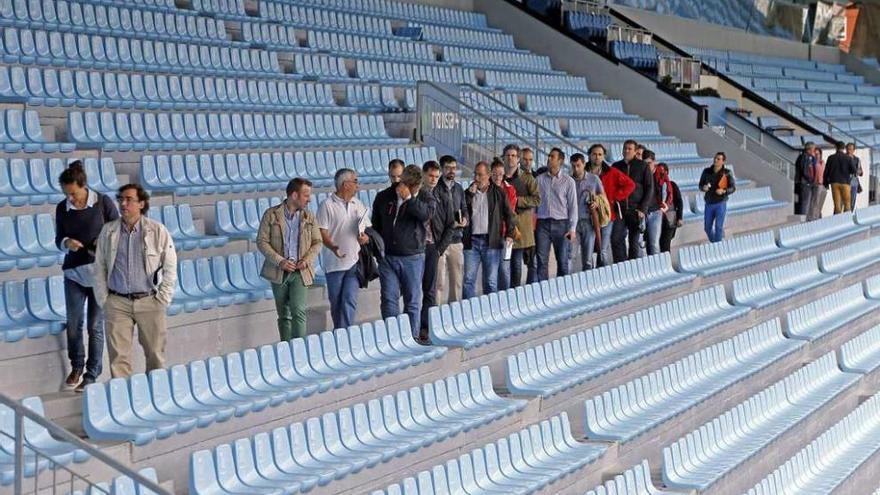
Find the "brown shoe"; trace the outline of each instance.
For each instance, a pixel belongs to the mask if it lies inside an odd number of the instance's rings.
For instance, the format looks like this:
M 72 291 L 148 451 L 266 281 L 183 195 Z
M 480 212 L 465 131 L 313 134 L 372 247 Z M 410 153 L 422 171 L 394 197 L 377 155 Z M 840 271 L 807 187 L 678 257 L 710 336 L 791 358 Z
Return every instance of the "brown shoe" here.
M 95 379 L 88 376 L 84 376 L 81 381 L 79 385 L 74 389 L 75 393 L 83 393 L 86 387 L 91 384 L 95 383 Z
M 64 384 L 66 388 L 71 389 L 75 388 L 81 383 L 83 375 L 83 370 L 79 369 L 73 369 L 67 377 Z

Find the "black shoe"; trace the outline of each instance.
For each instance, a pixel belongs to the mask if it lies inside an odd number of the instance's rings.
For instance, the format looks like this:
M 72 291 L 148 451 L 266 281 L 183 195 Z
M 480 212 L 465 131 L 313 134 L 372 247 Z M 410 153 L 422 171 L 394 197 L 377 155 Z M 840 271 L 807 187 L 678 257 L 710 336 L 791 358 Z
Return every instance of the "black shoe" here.
M 83 369 L 73 369 L 67 377 L 64 383 L 64 387 L 68 389 L 73 389 L 77 387 L 81 382 L 83 378 Z
M 73 390 L 77 393 L 83 393 L 86 387 L 87 386 L 95 383 L 95 379 L 87 375 L 83 377 L 81 383 Z

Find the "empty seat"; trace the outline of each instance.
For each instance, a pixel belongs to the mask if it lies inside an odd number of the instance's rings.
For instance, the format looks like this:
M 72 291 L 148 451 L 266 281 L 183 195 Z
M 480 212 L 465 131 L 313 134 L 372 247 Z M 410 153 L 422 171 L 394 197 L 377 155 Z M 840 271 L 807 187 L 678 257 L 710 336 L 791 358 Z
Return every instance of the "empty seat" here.
M 875 326 L 843 344 L 840 350 L 840 367 L 845 371 L 856 373 L 871 373 L 880 367 L 880 326 Z
M 20 215 L 16 217 L 0 217 L 0 271 L 6 271 L 16 268 L 24 270 L 37 266 L 46 267 L 60 263 L 65 255 L 54 245 L 54 218 L 49 214 L 39 214 L 35 215 Z
M 507 358 L 507 388 L 515 394 L 550 396 L 598 377 L 612 370 L 633 362 L 678 342 L 732 321 L 748 312 L 746 308 L 732 306 L 727 302 L 723 286 L 717 286 L 644 309 L 560 339 L 527 349 Z M 642 325 L 645 320 L 655 322 L 648 326 Z
M 663 480 L 665 485 L 673 489 L 706 491 L 716 482 L 754 456 L 767 451 L 776 439 L 807 421 L 813 413 L 859 381 L 860 375 L 839 370 L 832 351 L 749 398 L 663 449 Z
M 880 226 L 880 205 L 874 205 L 864 208 L 860 208 L 855 211 L 855 222 L 860 225 L 871 227 L 871 228 Z
M 776 267 L 768 271 L 761 271 L 733 281 L 733 299 L 737 305 L 745 305 L 755 308 L 762 308 L 776 303 L 837 279 L 839 275 L 820 271 L 817 258 L 811 257 Z
M 869 267 L 880 260 L 880 237 L 871 237 L 871 238 L 849 244 L 843 247 L 824 252 L 820 256 L 820 266 L 823 272 L 836 273 L 844 275 L 852 274 Z
M 870 228 L 854 223 L 854 215 L 850 212 L 843 213 L 805 223 L 792 225 L 780 228 L 778 232 L 778 242 L 780 246 L 802 250 L 837 241 L 841 239 L 867 231 Z
M 544 489 L 548 492 L 558 491 L 553 484 L 594 462 L 604 454 L 606 447 L 599 444 L 578 442 L 572 435 L 567 414 L 562 413 L 504 437 L 494 442 L 452 458 L 444 464 L 439 464 L 428 470 L 420 472 L 380 491 L 373 492 L 373 495 L 456 493 L 531 493 Z
M 678 492 L 661 490 L 656 488 L 653 483 L 650 468 L 647 460 L 643 460 L 642 462 L 607 481 L 602 485 L 586 493 L 586 495 L 606 495 L 610 494 L 623 495 L 673 495 Z
M 866 298 L 864 293 L 863 286 L 859 283 L 832 293 L 793 310 L 787 313 L 787 328 L 786 333 L 790 338 L 814 341 L 847 326 L 847 324 L 874 310 L 880 305 L 880 301 Z
M 75 145 L 71 143 L 61 143 L 49 142 L 44 138 L 37 112 L 32 110 L 24 111 L 16 109 L 5 109 L 0 112 L 0 145 L 6 153 L 15 153 L 19 152 L 32 153 L 40 152 L 45 153 L 68 152 L 75 150 Z
M 421 386 L 387 395 L 267 432 L 258 433 L 212 449 L 193 452 L 191 461 L 190 493 L 203 495 L 227 493 L 231 490 L 283 490 L 290 493 L 307 491 L 332 479 L 339 480 L 353 473 L 372 468 L 395 457 L 411 454 L 424 447 L 488 424 L 506 415 L 522 410 L 527 401 L 499 398 L 492 389 L 488 366 Z M 238 473 L 240 481 L 231 481 L 224 474 L 228 469 Z M 456 409 L 451 409 L 450 404 L 458 404 Z
M 822 493 L 831 493 L 880 450 L 880 395 L 874 395 L 805 447 L 748 491 L 748 495 L 768 495 L 782 492 L 786 487 L 790 487 L 797 483 L 801 486 L 820 488 Z
M 614 388 L 585 402 L 585 429 L 588 438 L 612 441 L 626 442 L 646 433 L 673 417 L 680 414 L 738 382 L 771 365 L 803 345 L 783 337 L 778 320 L 770 320 L 732 338 L 702 349 L 684 358 L 651 373 Z M 641 412 L 634 415 L 627 414 L 624 410 L 632 408 Z
M 723 240 L 717 243 L 711 243 L 685 247 L 679 251 L 679 265 L 684 272 L 695 273 L 706 276 L 737 270 L 792 254 L 794 250 L 780 247 L 776 244 L 772 231 L 756 234 L 751 234 Z
M 732 194 L 727 201 L 727 212 L 733 214 L 742 213 L 746 213 L 773 208 L 778 208 L 786 205 L 785 202 L 774 200 L 769 187 L 758 187 L 749 189 L 737 189 L 736 193 Z M 698 194 L 694 205 L 696 213 L 703 215 L 705 208 L 705 202 L 703 194 Z
M 229 418 L 233 412 L 238 416 L 337 388 L 438 358 L 446 352 L 446 348 L 419 346 L 412 338 L 406 316 L 323 333 L 289 341 L 175 366 L 168 370 L 154 370 L 148 378 L 150 386 L 145 385 L 147 377 L 141 375 L 86 387 L 83 417 L 84 427 L 90 438 L 97 440 L 131 441 L 138 445 L 192 429 L 194 419 L 204 425 Z M 157 403 L 161 398 L 157 394 L 165 394 L 169 383 L 176 407 L 169 403 L 167 411 Z M 239 290 L 247 275 L 229 271 L 229 285 Z M 152 399 L 154 407 L 139 408 L 138 404 L 146 404 Z
M 694 276 L 677 273 L 672 269 L 670 257 L 666 254 L 626 262 L 495 293 L 429 308 L 429 333 L 433 342 L 470 348 L 536 329 L 552 323 L 610 306 L 640 295 L 654 292 L 690 281 Z M 615 280 L 614 284 L 598 282 L 601 280 Z

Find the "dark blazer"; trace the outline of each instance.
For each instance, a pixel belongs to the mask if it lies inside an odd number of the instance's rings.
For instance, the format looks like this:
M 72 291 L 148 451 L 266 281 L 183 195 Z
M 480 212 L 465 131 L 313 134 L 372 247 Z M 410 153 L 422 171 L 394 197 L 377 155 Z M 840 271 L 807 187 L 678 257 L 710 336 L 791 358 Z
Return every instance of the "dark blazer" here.
M 432 195 L 422 192 L 416 198 L 412 197 L 400 205 L 399 212 L 397 207 L 398 198 L 395 185 L 389 187 L 378 193 L 373 205 L 371 219 L 373 228 L 380 233 L 385 244 L 385 255 L 400 256 L 407 256 L 425 253 L 425 223 L 430 217 L 431 204 L 434 200 Z
M 673 206 L 677 216 L 677 220 L 683 220 L 684 218 L 683 199 L 679 188 L 676 182 L 670 181 L 672 187 L 673 199 Z
M 429 193 L 423 190 L 422 193 L 432 195 L 435 201 L 433 205 L 431 216 L 431 226 L 433 234 L 434 243 L 439 255 L 443 254 L 449 245 L 455 242 L 454 240 L 457 235 L 457 229 L 454 227 L 455 223 L 455 212 L 456 208 L 450 200 L 449 194 L 440 189 L 440 184 Z
M 856 163 L 847 155 L 843 152 L 836 152 L 826 159 L 823 181 L 824 186 L 827 187 L 831 184 L 850 184 L 852 176 L 857 175 L 858 171 Z
M 445 180 L 441 178 L 434 191 L 436 196 L 445 196 L 449 206 L 453 214 L 453 223 L 455 211 L 461 211 L 465 216 L 467 206 L 465 200 L 464 188 L 458 182 L 454 182 L 451 187 L 447 187 Z M 462 242 L 464 228 L 458 227 L 453 227 L 449 244 L 454 244 Z
M 490 182 L 487 192 L 488 222 L 488 241 L 490 248 L 499 249 L 504 248 L 504 239 L 501 231 L 512 233 L 516 225 L 516 219 L 505 192 L 501 188 Z M 473 195 L 468 188 L 465 193 L 469 221 L 464 234 L 463 244 L 465 249 L 471 249 L 471 240 L 473 220 Z

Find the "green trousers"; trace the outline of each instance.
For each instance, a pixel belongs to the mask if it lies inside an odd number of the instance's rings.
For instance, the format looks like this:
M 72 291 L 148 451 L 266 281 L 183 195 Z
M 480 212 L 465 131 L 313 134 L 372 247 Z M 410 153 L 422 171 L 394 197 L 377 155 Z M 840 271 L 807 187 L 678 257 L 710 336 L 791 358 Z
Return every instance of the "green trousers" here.
M 306 337 L 306 318 L 307 288 L 303 283 L 301 274 L 297 271 L 288 273 L 284 281 L 280 284 L 271 284 L 278 316 L 277 323 L 281 341 L 286 341 L 298 337 Z

